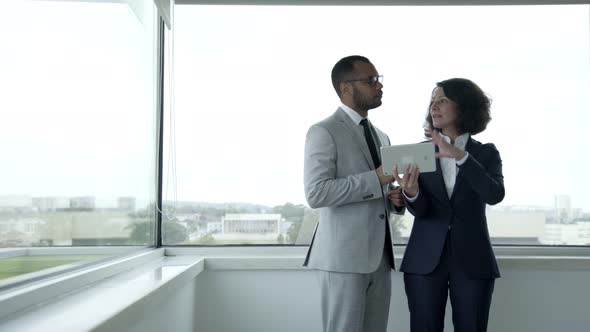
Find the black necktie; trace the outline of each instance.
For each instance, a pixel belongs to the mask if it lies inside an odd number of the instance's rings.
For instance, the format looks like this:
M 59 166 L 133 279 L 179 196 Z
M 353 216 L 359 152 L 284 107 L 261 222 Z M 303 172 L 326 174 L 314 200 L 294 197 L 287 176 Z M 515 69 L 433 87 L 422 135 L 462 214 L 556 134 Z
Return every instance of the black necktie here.
M 376 169 L 380 167 L 381 166 L 381 162 L 376 147 L 367 119 L 362 119 L 360 123 L 361 123 L 364 129 L 364 133 L 367 145 L 368 145 L 371 155 L 374 164 Z

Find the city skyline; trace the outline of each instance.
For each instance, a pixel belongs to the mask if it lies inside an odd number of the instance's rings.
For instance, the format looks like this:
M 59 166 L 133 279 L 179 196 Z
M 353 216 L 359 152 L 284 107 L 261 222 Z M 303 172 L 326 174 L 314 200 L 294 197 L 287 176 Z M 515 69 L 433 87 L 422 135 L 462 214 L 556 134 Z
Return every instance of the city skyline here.
M 10 208 L 5 197 L 0 197 L 0 246 L 103 245 L 122 245 L 132 243 L 148 243 L 154 227 L 155 215 L 142 207 L 136 207 L 132 197 L 121 197 L 116 206 L 104 207 L 93 206 L 93 197 L 73 197 L 69 204 L 58 207 L 50 205 L 51 197 L 28 199 L 28 205 L 22 204 L 15 208 Z M 308 244 L 319 216 L 315 210 L 303 205 L 286 204 L 282 206 L 270 207 L 245 203 L 234 203 L 216 204 L 208 202 L 181 202 L 177 210 L 170 208 L 175 202 L 164 202 L 165 213 L 162 233 L 166 244 L 188 245 L 193 244 Z M 556 196 L 555 208 L 539 207 L 490 207 L 487 213 L 487 220 L 490 237 L 494 244 L 515 245 L 590 245 L 590 215 L 571 207 L 567 196 Z M 413 215 L 408 214 L 392 216 L 391 222 L 394 242 L 398 244 L 406 243 L 414 220 Z M 45 208 L 39 208 L 39 204 L 44 204 Z
M 54 199 L 62 202 L 60 207 L 67 207 L 63 204 L 70 204 L 72 199 L 91 199 L 93 204 L 97 208 L 105 208 L 114 207 L 121 203 L 121 199 L 133 199 L 134 205 L 141 209 L 150 206 L 153 202 L 146 204 L 137 204 L 136 198 L 132 196 L 96 197 L 91 195 L 57 196 L 8 195 L 4 195 L 0 194 L 0 210 L 4 207 L 10 208 L 29 207 L 33 207 L 35 200 L 46 199 Z M 309 208 L 306 203 L 287 201 L 277 204 L 268 204 L 263 202 L 247 201 L 229 201 L 185 200 L 163 200 L 163 205 L 171 207 L 178 204 L 188 203 L 193 204 L 222 205 L 246 205 L 270 208 L 281 205 L 287 204 L 302 205 Z M 489 208 L 497 210 L 507 209 L 524 210 L 530 210 L 559 209 L 557 201 L 552 205 L 541 205 L 533 203 L 527 204 L 508 204 L 504 202 L 502 204 L 494 205 L 488 205 Z M 569 200 L 569 209 L 579 210 L 585 213 L 590 213 L 590 211 L 575 205 L 575 201 L 568 194 L 554 194 L 554 200 L 565 197 Z M 11 205 L 11 202 L 18 202 Z

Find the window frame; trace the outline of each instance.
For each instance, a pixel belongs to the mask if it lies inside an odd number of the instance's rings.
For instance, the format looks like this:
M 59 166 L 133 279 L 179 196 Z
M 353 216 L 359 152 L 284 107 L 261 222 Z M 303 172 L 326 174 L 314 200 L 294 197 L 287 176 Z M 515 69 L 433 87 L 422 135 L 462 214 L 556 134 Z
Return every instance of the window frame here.
M 347 6 L 361 6 L 365 7 L 378 6 L 437 6 L 441 7 L 450 6 L 483 6 L 560 5 L 590 5 L 590 0 L 493 0 L 489 1 L 481 0 L 452 0 L 448 1 L 443 4 L 435 0 L 369 0 L 365 1 L 359 0 L 321 0 L 317 1 L 311 0 L 228 0 L 215 1 L 209 0 L 176 0 L 174 5 L 185 6 L 201 5 L 230 6 Z M 590 250 L 590 244 L 586 245 L 576 245 L 560 244 L 556 245 L 546 244 L 532 245 L 528 243 L 518 244 L 498 244 L 492 243 L 493 248 L 509 254 L 513 252 L 518 253 L 530 253 L 536 255 L 539 251 L 546 255 L 551 252 L 543 249 L 566 248 L 571 249 L 578 253 L 577 249 L 581 249 L 583 253 L 586 249 Z M 221 243 L 219 244 L 189 244 L 185 245 L 163 244 L 162 247 L 183 248 L 199 247 L 207 248 L 226 247 L 224 248 L 242 247 L 246 248 L 259 247 L 265 248 L 270 247 L 284 248 L 287 247 L 308 247 L 310 244 L 263 244 L 250 243 L 238 244 L 231 244 Z M 394 247 L 403 249 L 407 245 L 404 243 L 393 243 Z M 564 250 L 558 250 L 558 255 L 564 255 Z M 541 251 L 531 250 L 531 248 L 541 248 Z M 590 7 L 587 14 L 590 22 Z
M 15 276 L 0 282 L 0 302 L 15 291 L 36 285 L 52 284 L 56 280 L 66 279 L 76 275 L 83 274 L 89 270 L 100 269 L 104 266 L 136 257 L 152 252 L 161 246 L 161 210 L 157 207 L 162 205 L 162 172 L 163 158 L 162 153 L 163 137 L 162 122 L 164 111 L 163 105 L 164 101 L 164 85 L 162 84 L 164 75 L 164 36 L 167 28 L 165 19 L 162 15 L 166 14 L 156 9 L 156 13 L 154 17 L 156 29 L 154 36 L 153 48 L 155 60 L 154 67 L 156 73 L 153 90 L 155 94 L 154 122 L 155 128 L 154 135 L 156 144 L 154 148 L 154 181 L 152 185 L 155 190 L 155 201 L 157 205 L 154 209 L 153 238 L 146 239 L 147 245 L 79 246 L 18 247 L 0 248 L 0 259 L 29 256 L 50 255 L 66 255 L 70 256 L 81 255 L 112 255 L 90 262 L 69 266 L 57 266 Z M 109 2 L 131 5 L 125 0 L 114 0 Z M 73 0 L 80 2 L 104 2 L 101 0 Z M 0 310 L 0 319 L 3 315 L 3 310 Z M 30 303 L 42 300 L 38 298 Z M 83 281 L 84 285 L 91 281 Z M 11 309 L 16 311 L 17 307 Z M 157 1 L 154 6 L 158 5 Z

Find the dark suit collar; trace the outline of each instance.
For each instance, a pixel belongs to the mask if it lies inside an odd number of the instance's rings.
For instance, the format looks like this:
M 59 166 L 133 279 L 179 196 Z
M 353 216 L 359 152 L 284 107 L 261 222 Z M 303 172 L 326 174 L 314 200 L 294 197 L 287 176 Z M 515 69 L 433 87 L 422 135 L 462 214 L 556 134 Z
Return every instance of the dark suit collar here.
M 471 156 L 476 157 L 479 152 L 479 148 L 481 145 L 480 143 L 474 140 L 470 137 L 469 138 L 466 144 L 465 151 L 469 153 L 471 158 Z M 463 184 L 464 180 L 464 178 L 463 174 L 460 169 L 459 170 L 456 177 L 455 185 L 452 192 L 451 199 L 455 198 L 455 194 L 458 190 Z

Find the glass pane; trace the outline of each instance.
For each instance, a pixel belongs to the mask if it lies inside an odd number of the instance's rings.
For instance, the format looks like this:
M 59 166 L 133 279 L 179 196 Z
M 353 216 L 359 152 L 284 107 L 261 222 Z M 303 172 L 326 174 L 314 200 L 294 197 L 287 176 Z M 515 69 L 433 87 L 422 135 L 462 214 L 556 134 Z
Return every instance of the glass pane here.
M 4 45 L 0 54 L 0 89 L 2 96 L 3 125 L 0 134 L 1 155 L 0 192 L 0 247 L 147 245 L 153 244 L 155 184 L 156 37 L 156 10 L 152 0 L 118 2 L 60 1 L 15 1 L 2 4 L 3 10 L 10 13 L 0 23 L 0 44 Z
M 5 282 L 10 281 L 9 279 L 25 275 L 52 268 L 56 269 L 75 266 L 95 261 L 107 257 L 107 255 L 39 255 L 37 256 L 23 256 L 1 259 L 0 260 L 0 285 Z
M 393 145 L 423 141 L 422 125 L 432 90 L 438 81 L 453 77 L 466 77 L 476 82 L 493 98 L 492 121 L 485 132 L 475 137 L 478 141 L 495 143 L 502 156 L 507 193 L 503 202 L 487 211 L 490 234 L 495 244 L 547 244 L 590 245 L 590 201 L 586 193 L 589 183 L 584 176 L 589 159 L 584 138 L 590 104 L 589 5 L 569 5 L 565 6 L 356 7 L 250 6 L 177 6 L 175 11 L 174 86 L 177 201 L 167 197 L 171 212 L 166 223 L 181 235 L 167 244 L 229 244 L 308 243 L 318 214 L 307 207 L 303 192 L 303 149 L 306 132 L 310 125 L 332 114 L 340 103 L 331 85 L 330 72 L 335 62 L 346 55 L 359 54 L 367 56 L 384 76 L 383 105 L 369 113 L 373 123 L 388 133 Z M 411 230 L 413 217 L 408 213 L 392 220 L 396 243 L 405 243 Z

